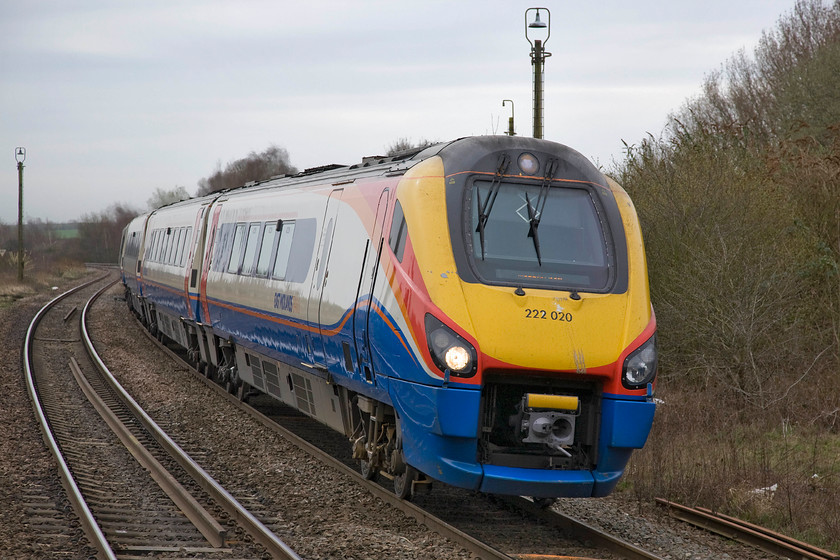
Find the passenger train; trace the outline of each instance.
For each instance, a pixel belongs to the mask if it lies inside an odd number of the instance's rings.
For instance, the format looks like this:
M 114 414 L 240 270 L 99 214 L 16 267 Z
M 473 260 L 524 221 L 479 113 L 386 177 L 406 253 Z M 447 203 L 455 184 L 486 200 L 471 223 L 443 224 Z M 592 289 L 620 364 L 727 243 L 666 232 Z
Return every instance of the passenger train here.
M 656 323 L 650 299 L 643 240 L 634 206 L 623 189 L 574 150 L 558 143 L 523 137 L 489 136 L 457 139 L 401 156 L 368 158 L 352 166 L 325 166 L 170 205 L 136 218 L 124 229 L 120 260 L 128 304 L 152 332 L 184 348 L 200 370 L 244 397 L 258 390 L 345 434 L 364 475 L 392 478 L 395 492 L 404 497 L 434 480 L 477 491 L 540 498 L 605 496 L 614 489 L 634 449 L 644 447 L 654 416 L 653 390 L 657 364 Z

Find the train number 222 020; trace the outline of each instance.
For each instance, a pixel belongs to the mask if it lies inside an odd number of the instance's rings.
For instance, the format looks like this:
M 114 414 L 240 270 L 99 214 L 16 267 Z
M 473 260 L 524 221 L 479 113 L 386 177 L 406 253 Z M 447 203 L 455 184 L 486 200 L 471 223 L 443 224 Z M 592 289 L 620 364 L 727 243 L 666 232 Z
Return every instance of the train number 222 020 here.
M 553 321 L 568 322 L 572 322 L 573 316 L 571 313 L 559 311 L 553 311 L 549 312 L 545 310 L 535 309 L 525 309 L 525 317 L 532 319 L 549 319 Z

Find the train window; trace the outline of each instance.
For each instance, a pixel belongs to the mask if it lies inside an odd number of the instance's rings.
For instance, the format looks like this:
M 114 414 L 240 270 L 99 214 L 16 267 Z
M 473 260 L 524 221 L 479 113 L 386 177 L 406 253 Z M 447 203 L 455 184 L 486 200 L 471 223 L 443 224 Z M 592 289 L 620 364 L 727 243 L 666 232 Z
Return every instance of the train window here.
M 179 228 L 177 228 L 172 231 L 170 243 L 170 248 L 167 255 L 167 264 L 175 264 L 176 260 L 177 251 L 180 244 L 180 240 L 182 235 L 182 230 Z
M 152 231 L 151 235 L 149 239 L 149 242 L 146 248 L 145 260 L 149 261 L 153 261 L 154 249 L 154 243 L 156 239 L 156 231 Z
M 155 230 L 152 232 L 152 236 L 149 249 L 149 253 L 146 259 L 151 262 L 155 262 L 157 249 L 158 232 L 159 231 Z
M 157 231 L 152 231 L 151 235 L 150 240 L 147 247 L 147 253 L 145 257 L 147 261 L 153 262 L 154 260 L 155 243 L 157 238 Z
M 407 230 L 405 218 L 401 203 L 397 200 L 394 210 L 389 238 L 389 244 L 397 259 L 402 263 L 407 235 Z
M 230 255 L 230 243 L 235 225 L 233 224 L 220 224 L 215 230 L 215 240 L 213 243 L 213 252 L 210 265 L 213 271 L 226 271 L 228 264 L 228 258 Z
M 179 228 L 179 232 L 178 245 L 173 262 L 177 266 L 182 266 L 182 260 L 186 239 L 186 228 Z
M 182 242 L 184 249 L 179 265 L 182 267 L 186 264 L 187 259 L 189 255 L 189 249 L 191 244 L 192 234 L 192 226 L 186 228 L 184 237 Z
M 179 248 L 176 258 L 175 264 L 180 267 L 183 266 L 183 261 L 185 256 L 187 244 L 188 236 L 188 231 L 186 227 L 183 227 L 180 241 Z
M 472 255 L 475 268 L 482 280 L 492 284 L 578 289 L 601 291 L 607 289 L 610 279 L 613 259 L 601 221 L 596 201 L 586 188 L 549 188 L 544 190 L 537 184 L 518 184 L 502 183 L 492 194 L 490 181 L 476 181 L 471 192 L 472 242 Z M 495 196 L 492 212 L 488 214 L 483 227 L 479 227 L 479 206 L 491 196 Z
M 162 229 L 159 234 L 160 251 L 158 256 L 156 260 L 161 263 L 165 262 L 167 246 L 169 236 L 166 235 L 166 231 Z
M 272 276 L 277 279 L 285 279 L 288 268 L 295 228 L 295 221 L 283 221 L 279 242 L 277 246 L 276 256 Z
M 170 264 L 170 265 L 174 263 L 180 236 L 180 229 L 176 228 L 171 231 L 168 237 L 168 244 L 166 260 L 165 264 Z
M 269 268 L 276 232 L 276 228 L 274 222 L 270 222 L 266 224 L 263 232 L 261 245 L 257 262 L 256 271 L 256 275 L 262 277 L 268 276 Z
M 228 262 L 227 271 L 233 273 L 238 273 L 241 259 L 246 229 L 246 224 L 237 224 L 235 231 L 231 255 Z
M 161 262 L 165 253 L 164 249 L 165 243 L 165 237 L 164 231 L 159 229 L 158 231 L 157 250 L 156 248 L 155 262 Z
M 162 230 L 158 229 L 157 231 L 157 235 L 155 251 L 154 258 L 153 257 L 154 262 L 160 262 L 163 245 L 163 240 L 164 236 Z
M 258 223 L 254 223 L 249 226 L 242 268 L 242 274 L 250 275 L 253 271 L 256 263 L 255 262 L 260 239 L 260 232 L 262 225 Z
M 168 261 L 169 252 L 171 251 L 171 246 L 172 235 L 171 231 L 163 230 L 161 236 L 162 236 L 163 244 L 160 260 L 161 264 L 166 264 Z
M 181 248 L 181 241 L 183 237 L 183 228 L 177 228 L 173 233 L 173 248 L 170 255 L 169 264 L 175 265 L 178 263 L 179 251 Z

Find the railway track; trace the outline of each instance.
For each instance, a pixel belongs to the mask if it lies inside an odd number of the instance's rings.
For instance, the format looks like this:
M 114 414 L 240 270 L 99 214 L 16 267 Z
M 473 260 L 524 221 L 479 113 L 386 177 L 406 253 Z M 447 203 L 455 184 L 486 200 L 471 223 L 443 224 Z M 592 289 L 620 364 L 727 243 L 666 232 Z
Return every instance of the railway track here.
M 752 547 L 779 557 L 795 560 L 840 560 L 840 555 L 813 546 L 736 518 L 732 517 L 704 508 L 693 508 L 660 498 L 654 499 L 658 505 L 665 508 L 671 516 L 729 539 L 741 542 Z
M 654 554 L 556 511 L 543 509 L 524 498 L 494 498 L 449 487 L 437 487 L 428 497 L 419 492 L 414 504 L 397 498 L 388 485 L 366 480 L 356 469 L 356 462 L 350 458 L 350 448 L 345 438 L 294 410 L 263 396 L 250 399 L 251 404 L 245 403 L 195 370 L 184 357 L 147 333 L 138 323 L 138 327 L 163 351 L 170 355 L 231 405 L 249 414 L 259 422 L 314 457 L 351 477 L 377 498 L 389 506 L 399 510 L 480 558 L 502 559 L 519 558 L 580 558 L 654 560 L 660 558 Z M 309 441 L 318 441 L 317 446 Z
M 164 433 L 151 420 L 117 384 L 95 352 L 84 325 L 89 303 L 116 281 L 113 271 L 63 294 L 42 308 L 29 326 L 23 350 L 27 387 L 44 437 L 58 464 L 62 483 L 88 540 L 86 550 L 100 559 L 176 558 L 300 558 L 268 528 L 274 521 L 268 512 L 251 513 L 211 478 Z M 38 496 L 32 496 L 31 511 L 39 512 Z M 61 532 L 61 528 L 49 527 L 51 531 Z

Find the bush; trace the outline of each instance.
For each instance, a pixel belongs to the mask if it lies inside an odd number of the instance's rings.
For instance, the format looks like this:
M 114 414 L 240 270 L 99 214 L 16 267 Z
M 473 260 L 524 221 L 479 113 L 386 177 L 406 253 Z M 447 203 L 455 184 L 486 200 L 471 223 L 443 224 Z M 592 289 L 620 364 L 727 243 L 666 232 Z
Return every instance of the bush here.
M 658 496 L 721 510 L 840 550 L 840 325 L 840 100 L 835 93 L 840 90 L 840 1 L 828 7 L 818 0 L 798 1 L 792 13 L 781 18 L 776 30 L 765 33 L 752 59 L 740 52 L 706 80 L 702 95 L 671 117 L 661 138 L 650 137 L 627 148 L 627 155 L 614 172 L 634 199 L 645 235 L 652 296 L 657 315 L 661 353 L 658 395 L 662 400 L 648 445 L 631 460 L 627 482 L 640 502 Z

